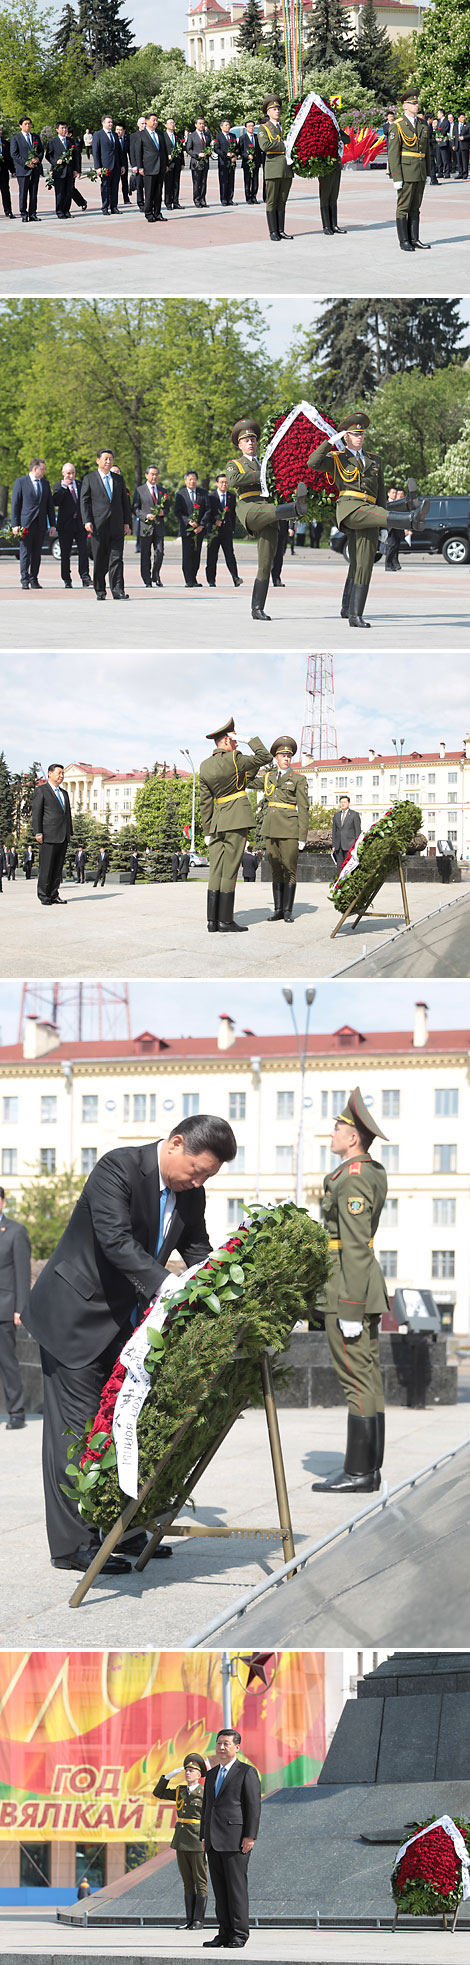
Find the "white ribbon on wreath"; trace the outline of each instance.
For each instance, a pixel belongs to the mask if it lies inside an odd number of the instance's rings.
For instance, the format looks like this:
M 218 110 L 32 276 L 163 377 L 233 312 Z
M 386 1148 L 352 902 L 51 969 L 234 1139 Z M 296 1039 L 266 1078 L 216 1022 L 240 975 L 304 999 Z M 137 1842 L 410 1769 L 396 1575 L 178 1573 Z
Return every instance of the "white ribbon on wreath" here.
M 183 1278 L 168 1274 L 145 1320 L 126 1343 L 120 1355 L 120 1362 L 126 1366 L 126 1377 L 117 1397 L 113 1418 L 113 1437 L 116 1450 L 118 1479 L 121 1491 L 135 1499 L 138 1493 L 138 1455 L 137 1422 L 150 1389 L 151 1381 L 144 1364 L 151 1347 L 148 1329 L 160 1331 L 166 1319 L 171 1302 L 180 1300 L 182 1286 L 205 1265 L 207 1258 L 186 1271 Z
M 338 159 L 342 158 L 344 146 L 340 131 L 340 127 L 332 110 L 319 95 L 311 91 L 302 104 L 298 111 L 293 124 L 288 134 L 285 147 L 286 160 L 290 166 L 293 150 L 298 136 L 304 124 L 313 105 L 330 118 L 338 134 Z
M 334 884 L 334 892 L 336 893 L 344 880 L 350 874 L 355 871 L 359 863 L 359 848 L 363 841 L 365 834 L 361 832 L 353 846 L 350 848 L 345 860 Z
M 286 435 L 300 413 L 303 413 L 306 418 L 323 433 L 324 437 L 331 438 L 337 435 L 331 423 L 327 423 L 315 407 L 304 401 L 300 401 L 286 416 L 274 435 L 267 448 L 261 463 L 261 492 L 264 497 L 268 497 L 267 476 L 267 466 L 278 445 Z
M 412 1836 L 401 1846 L 396 1857 L 392 1873 L 393 1877 L 407 1849 L 416 1841 L 424 1838 L 437 1828 L 441 1827 L 451 1840 L 462 1867 L 462 1896 L 465 1901 L 470 1897 L 470 1859 L 468 1849 L 460 1831 L 454 1821 L 447 1815 L 443 1815 Z M 390 1887 L 393 1895 L 393 1885 L 391 1880 Z

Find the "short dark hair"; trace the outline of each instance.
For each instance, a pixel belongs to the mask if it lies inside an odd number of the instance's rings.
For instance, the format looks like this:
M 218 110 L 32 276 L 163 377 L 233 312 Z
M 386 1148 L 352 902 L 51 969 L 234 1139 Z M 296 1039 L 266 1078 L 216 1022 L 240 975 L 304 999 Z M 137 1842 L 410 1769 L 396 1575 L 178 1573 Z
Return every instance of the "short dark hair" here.
M 114 458 L 114 452 L 109 444 L 101 444 L 98 448 L 96 454 L 97 458 L 106 453 Z
M 64 770 L 65 768 L 63 764 L 64 763 L 54 762 L 48 766 L 48 776 L 53 770 L 57 769 Z
M 340 795 L 340 801 L 345 800 L 349 803 L 350 803 L 350 799 L 349 795 L 343 792 Z
M 29 470 L 37 466 L 42 460 L 37 457 L 33 457 L 30 462 Z
M 4 1188 L 0 1185 L 0 1198 L 2 1201 L 5 1197 L 5 1192 Z
M 206 1151 L 212 1152 L 220 1162 L 231 1161 L 237 1156 L 237 1143 L 232 1129 L 228 1122 L 216 1116 L 208 1115 L 194 1115 L 184 1119 L 173 1127 L 169 1135 L 170 1139 L 178 1135 L 182 1137 L 190 1150 L 197 1156 Z
M 237 1730 L 229 1727 L 222 1727 L 218 1732 L 216 1736 L 217 1740 L 224 1736 L 232 1737 L 238 1747 L 241 1743 L 241 1735 Z
M 187 468 L 185 471 L 185 478 L 189 475 L 195 475 L 197 479 L 197 472 L 196 467 L 192 466 Z

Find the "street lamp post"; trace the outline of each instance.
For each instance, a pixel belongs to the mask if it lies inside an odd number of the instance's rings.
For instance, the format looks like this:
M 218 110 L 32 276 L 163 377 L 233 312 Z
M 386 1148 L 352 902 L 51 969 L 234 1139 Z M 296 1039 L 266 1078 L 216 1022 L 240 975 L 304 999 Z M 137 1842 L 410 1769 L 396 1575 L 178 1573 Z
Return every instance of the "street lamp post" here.
M 402 763 L 404 744 L 404 739 L 403 737 L 399 739 L 400 749 L 398 753 L 398 745 L 396 737 L 391 739 L 396 753 L 399 766 L 398 777 L 398 798 L 400 800 L 402 771 Z
M 180 754 L 184 755 L 188 760 L 190 764 L 192 772 L 192 802 L 190 851 L 194 853 L 195 843 L 195 766 L 188 749 L 180 746 Z
M 300 1067 L 300 1091 L 301 1095 L 299 1123 L 297 1141 L 296 1168 L 296 1206 L 302 1206 L 303 1196 L 304 1123 L 304 1092 L 310 1010 L 315 998 L 316 990 L 312 987 L 308 987 L 305 991 L 305 999 L 307 1010 L 303 1047 L 295 1016 L 293 992 L 290 988 L 283 988 L 282 993 L 290 1009 L 295 1034 Z

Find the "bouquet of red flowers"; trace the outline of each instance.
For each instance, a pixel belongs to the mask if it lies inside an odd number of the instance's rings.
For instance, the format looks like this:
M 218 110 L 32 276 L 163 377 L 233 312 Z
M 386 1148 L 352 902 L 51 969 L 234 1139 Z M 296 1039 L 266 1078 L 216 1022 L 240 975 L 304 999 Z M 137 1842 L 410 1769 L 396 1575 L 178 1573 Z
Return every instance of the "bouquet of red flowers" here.
M 468 1897 L 470 1890 L 468 1866 L 470 1850 L 470 1825 L 467 1820 L 444 1817 L 418 1826 L 413 1836 L 398 1852 L 391 1879 L 391 1890 L 398 1909 L 414 1916 L 431 1916 L 456 1911 L 462 1896 Z
M 293 113 L 293 122 L 287 138 L 286 147 L 287 160 L 296 175 L 312 178 L 318 178 L 326 174 L 336 162 L 342 141 L 340 129 L 333 111 L 312 91 L 308 96 L 293 102 L 290 106 Z
M 145 516 L 143 524 L 143 531 L 149 534 L 155 525 L 160 519 L 165 517 L 169 507 L 170 501 L 169 493 L 164 490 L 154 506 Z
M 304 481 L 313 498 L 321 495 L 326 502 L 336 498 L 335 487 L 324 469 L 315 470 L 307 465 L 307 459 L 329 434 L 334 434 L 334 426 L 321 419 L 325 424 L 324 428 L 314 420 L 316 413 L 313 406 L 298 404 L 283 411 L 269 421 L 264 428 L 262 441 L 263 455 L 266 460 L 266 482 L 270 497 L 276 502 L 282 502 L 292 497 L 298 483 Z
M 200 528 L 200 503 L 197 502 L 193 504 L 192 515 L 188 522 L 188 531 L 194 534 L 197 534 Z

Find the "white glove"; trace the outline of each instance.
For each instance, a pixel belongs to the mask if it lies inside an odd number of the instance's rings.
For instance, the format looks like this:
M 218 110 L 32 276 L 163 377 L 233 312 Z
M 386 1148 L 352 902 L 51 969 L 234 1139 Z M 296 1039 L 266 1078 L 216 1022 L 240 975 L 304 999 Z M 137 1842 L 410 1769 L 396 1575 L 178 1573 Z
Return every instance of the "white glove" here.
M 299 840 L 298 845 L 298 850 L 302 852 L 305 848 L 306 844 L 306 840 Z
M 204 841 L 206 845 L 210 845 L 212 834 L 207 834 L 209 835 L 204 835 Z
M 352 1338 L 357 1337 L 361 1334 L 363 1327 L 362 1321 L 349 1321 L 338 1319 L 340 1328 L 346 1338 Z
M 431 183 L 431 178 L 432 177 L 428 176 L 426 178 L 426 185 L 430 185 Z
M 395 181 L 394 179 L 393 183 L 396 190 L 399 191 L 403 188 L 403 181 Z

